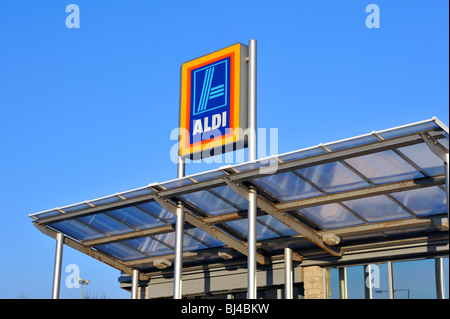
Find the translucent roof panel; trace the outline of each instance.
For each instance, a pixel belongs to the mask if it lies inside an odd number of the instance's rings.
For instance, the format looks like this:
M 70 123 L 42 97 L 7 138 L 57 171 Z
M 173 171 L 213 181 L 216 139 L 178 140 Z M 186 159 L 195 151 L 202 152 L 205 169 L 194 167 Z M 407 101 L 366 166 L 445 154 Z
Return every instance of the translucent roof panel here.
M 150 194 L 154 192 L 153 190 L 147 187 L 143 187 L 145 188 L 134 189 L 136 190 L 131 190 L 126 192 L 120 193 L 121 196 L 125 198 L 134 198 L 136 197 Z
M 54 209 L 50 210 L 35 214 L 34 214 L 30 216 L 36 219 L 40 219 L 49 217 L 53 217 L 62 214 L 58 209 Z
M 376 222 L 412 217 L 408 212 L 407 212 L 400 206 L 386 196 L 382 195 L 383 196 L 376 196 L 372 197 L 353 200 L 349 201 L 345 201 L 344 204 L 369 222 Z
M 370 185 L 341 163 L 339 162 L 331 162 L 331 163 L 310 167 L 295 171 L 327 193 L 343 191 L 370 186 Z
M 93 205 L 95 206 L 99 206 L 116 202 L 120 201 L 122 199 L 118 196 L 115 195 L 111 196 L 110 196 L 94 200 L 89 203 Z
M 209 214 L 214 215 L 233 212 L 237 210 L 235 207 L 233 207 L 213 194 L 206 190 L 200 191 L 180 196 L 182 200 L 200 209 Z
M 63 221 L 56 223 L 52 223 L 51 227 L 67 235 L 76 239 L 82 240 L 82 241 L 95 239 L 100 238 L 105 236 L 105 235 L 89 226 L 77 220 L 66 220 L 68 221 Z
M 193 238 L 197 241 L 209 247 L 215 247 L 224 246 L 224 244 L 220 241 L 213 237 L 198 229 L 194 228 L 192 229 L 185 230 L 185 233 L 192 237 Z
M 132 207 L 127 207 L 108 212 L 108 214 L 112 216 L 121 222 L 132 227 L 137 230 L 146 229 L 161 226 L 166 224 L 163 221 L 147 213 L 135 206 L 130 206 Z
M 174 249 L 161 242 L 150 237 L 144 237 L 146 238 L 141 238 L 130 240 L 124 241 L 123 243 L 139 251 L 139 252 L 148 256 L 159 256 L 173 253 Z
M 299 210 L 300 213 L 313 221 L 321 227 L 326 229 L 351 226 L 365 224 L 362 220 L 356 217 L 340 205 L 332 203 L 334 204 L 330 204 L 306 208 Z
M 112 243 L 94 247 L 99 251 L 114 257 L 122 261 L 126 261 L 138 259 L 143 258 L 148 256 L 141 253 L 133 247 L 130 246 L 124 243 Z
M 425 177 L 421 173 L 399 156 L 390 150 L 386 151 L 353 158 L 346 159 L 345 162 L 349 164 L 364 176 L 370 180 L 375 184 L 381 184 L 404 180 Z
M 83 217 L 78 218 L 77 220 L 93 228 L 106 235 L 115 235 L 133 231 L 134 229 L 130 227 L 118 220 L 104 213 L 99 214 L 90 215 Z
M 446 192 L 439 187 L 435 186 L 427 188 L 412 190 L 402 192 L 394 193 L 391 196 L 397 200 L 409 209 L 415 214 L 419 216 L 424 216 L 434 214 L 446 213 L 447 211 Z
M 219 170 L 214 170 L 216 171 L 212 171 L 198 174 L 189 176 L 191 178 L 198 182 L 201 181 L 226 176 L 224 175 L 226 174 Z
M 166 189 L 170 189 L 172 188 L 186 185 L 194 183 L 189 179 L 187 178 L 182 178 L 180 179 L 173 180 L 171 181 L 165 182 L 159 185 Z
M 258 216 L 257 218 L 258 222 L 274 232 L 280 235 L 281 236 L 290 236 L 295 235 L 298 233 L 291 228 L 285 225 L 276 219 L 269 215 L 264 215 L 266 216 Z
M 237 194 L 227 186 L 220 186 L 222 187 L 217 187 L 209 190 L 211 193 L 215 195 L 221 199 L 226 199 L 228 203 L 234 207 L 238 210 L 247 210 L 248 208 L 248 201 L 242 197 Z
M 261 240 L 266 239 L 280 237 L 276 233 L 272 231 L 268 228 L 259 223 L 257 223 L 257 240 Z M 248 220 L 246 219 L 244 220 L 238 220 L 230 222 L 224 223 L 227 225 L 236 230 L 245 236 L 247 236 L 248 232 Z
M 277 158 L 283 162 L 286 162 L 299 159 L 301 158 L 305 158 L 307 157 L 326 153 L 326 151 L 320 147 L 316 146 L 316 147 L 296 151 L 281 155 L 277 156 L 279 157 Z
M 422 170 L 429 176 L 444 174 L 444 167 L 443 163 L 441 159 L 433 153 L 425 143 L 413 145 L 407 147 L 399 148 L 398 151 L 405 156 Z
M 434 120 L 428 120 L 420 122 L 390 129 L 384 130 L 378 132 L 376 133 L 385 139 L 396 137 L 404 135 L 410 134 L 427 130 L 431 130 L 439 127 Z
M 357 137 L 340 141 L 324 144 L 325 147 L 331 151 L 334 151 L 347 148 L 365 144 L 377 141 L 379 139 L 375 136 L 373 135 L 365 135 L 363 136 Z
M 284 172 L 286 173 L 275 174 L 260 178 L 254 180 L 253 182 L 259 186 L 267 190 L 278 198 L 284 201 L 289 201 L 304 198 L 322 195 L 323 193 L 319 191 L 315 188 L 303 180 L 292 172 Z
M 161 221 L 167 224 L 171 224 L 175 222 L 176 218 L 175 215 L 168 211 L 162 208 L 158 203 L 154 202 L 150 202 L 142 204 L 136 206 L 140 209 L 148 213 L 152 216 Z

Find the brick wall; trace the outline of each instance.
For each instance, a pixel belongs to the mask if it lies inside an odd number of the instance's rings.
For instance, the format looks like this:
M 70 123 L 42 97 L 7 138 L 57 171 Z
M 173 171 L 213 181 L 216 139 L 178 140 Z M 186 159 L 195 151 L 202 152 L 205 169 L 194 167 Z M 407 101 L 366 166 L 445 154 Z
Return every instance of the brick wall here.
M 327 273 L 322 267 L 316 266 L 311 266 L 307 267 L 303 267 L 303 278 L 305 294 L 304 297 L 306 299 L 327 299 L 327 291 L 324 289 L 328 289 L 326 283 L 328 279 Z

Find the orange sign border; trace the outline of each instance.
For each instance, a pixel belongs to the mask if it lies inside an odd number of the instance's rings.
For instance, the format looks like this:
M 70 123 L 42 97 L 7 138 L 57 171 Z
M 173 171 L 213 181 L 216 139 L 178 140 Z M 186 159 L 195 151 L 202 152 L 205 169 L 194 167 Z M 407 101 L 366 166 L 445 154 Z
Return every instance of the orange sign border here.
M 228 144 L 236 143 L 241 138 L 239 129 L 240 125 L 240 106 L 241 70 L 241 48 L 242 44 L 239 43 L 184 63 L 181 68 L 181 84 L 180 107 L 180 147 L 179 151 L 180 156 L 188 156 L 210 149 Z M 214 138 L 195 143 L 189 142 L 190 121 L 191 95 L 191 71 L 206 65 L 228 57 L 230 57 L 230 129 L 230 133 Z

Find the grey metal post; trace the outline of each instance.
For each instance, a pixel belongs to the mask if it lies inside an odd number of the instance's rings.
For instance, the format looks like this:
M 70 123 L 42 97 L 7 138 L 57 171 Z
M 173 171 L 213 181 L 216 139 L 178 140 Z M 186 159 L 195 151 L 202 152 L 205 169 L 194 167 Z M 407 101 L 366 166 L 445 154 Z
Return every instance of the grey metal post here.
M 257 157 L 256 118 L 256 68 L 257 58 L 256 49 L 257 47 L 256 40 L 252 39 L 249 43 L 248 87 L 248 157 L 249 161 L 255 161 Z M 250 188 L 248 212 L 248 299 L 257 299 L 256 261 L 256 219 L 257 215 L 256 194 L 256 190 Z
M 368 273 L 367 278 L 365 275 L 365 299 L 372 299 L 372 275 L 371 277 L 372 269 L 371 264 L 367 264 L 364 271 Z
M 446 186 L 446 190 L 447 208 L 447 218 L 449 218 L 449 206 L 450 208 L 449 201 L 449 186 L 450 182 L 449 175 L 450 168 L 449 167 L 449 153 L 446 153 L 446 157 L 445 155 L 446 160 L 444 164 L 445 166 L 445 172 Z
M 61 274 L 62 260 L 64 237 L 65 236 L 61 233 L 57 233 L 56 238 L 56 249 L 55 254 L 54 271 L 53 284 L 52 295 L 52 299 L 59 299 L 60 289 Z
M 248 299 L 257 299 L 257 286 L 256 271 L 257 267 L 256 256 L 256 213 L 257 209 L 256 202 L 256 191 L 252 188 L 250 188 L 249 196 L 248 217 L 248 280 Z
M 393 266 L 391 261 L 388 261 L 387 266 L 388 264 L 388 272 L 389 290 L 389 297 L 390 299 L 394 299 L 394 285 L 393 270 Z
M 445 298 L 444 294 L 445 294 L 444 290 L 444 286 L 443 259 L 441 258 L 435 258 L 435 273 L 436 287 L 437 299 L 443 299 Z
M 175 234 L 176 234 L 175 249 L 174 274 L 173 299 L 182 299 L 182 281 L 183 249 L 184 225 L 185 220 L 184 211 L 184 206 L 182 202 L 178 202 L 177 206 L 176 215 L 177 213 Z M 183 158 L 179 156 L 178 158 L 177 173 L 177 178 L 183 178 L 185 174 L 185 163 Z
M 339 270 L 339 285 L 340 295 L 340 299 L 346 299 L 348 298 L 347 289 L 347 276 L 346 267 L 340 267 Z
M 138 293 L 138 289 L 139 277 L 140 273 L 139 270 L 135 269 L 133 269 L 132 278 L 132 284 L 131 299 L 139 299 Z
M 289 248 L 284 248 L 285 268 L 285 299 L 293 299 L 293 267 L 292 250 Z
M 182 202 L 178 202 L 176 211 L 177 215 L 176 224 L 176 240 L 175 245 L 174 278 L 174 282 L 173 299 L 182 299 L 182 264 L 183 248 L 184 226 L 184 222 L 185 218 L 184 215 L 184 206 Z
M 185 175 L 185 164 L 184 159 L 180 156 L 178 156 L 177 171 L 177 178 L 183 178 Z
M 252 39 L 249 43 L 249 49 L 248 82 L 248 157 L 249 161 L 254 161 L 257 157 L 257 138 L 256 134 L 257 126 L 257 115 L 256 117 L 257 109 L 256 99 L 257 69 L 257 44 L 256 40 Z

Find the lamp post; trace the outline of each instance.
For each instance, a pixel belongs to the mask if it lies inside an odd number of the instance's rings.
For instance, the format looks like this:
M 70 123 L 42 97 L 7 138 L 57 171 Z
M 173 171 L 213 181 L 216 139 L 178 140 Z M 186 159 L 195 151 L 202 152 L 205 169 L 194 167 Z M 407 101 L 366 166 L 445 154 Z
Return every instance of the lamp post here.
M 88 285 L 90 281 L 91 280 L 85 280 L 81 278 L 77 278 L 79 277 L 75 278 L 77 279 L 79 284 L 81 284 L 81 299 L 83 299 L 83 287 L 84 285 Z

